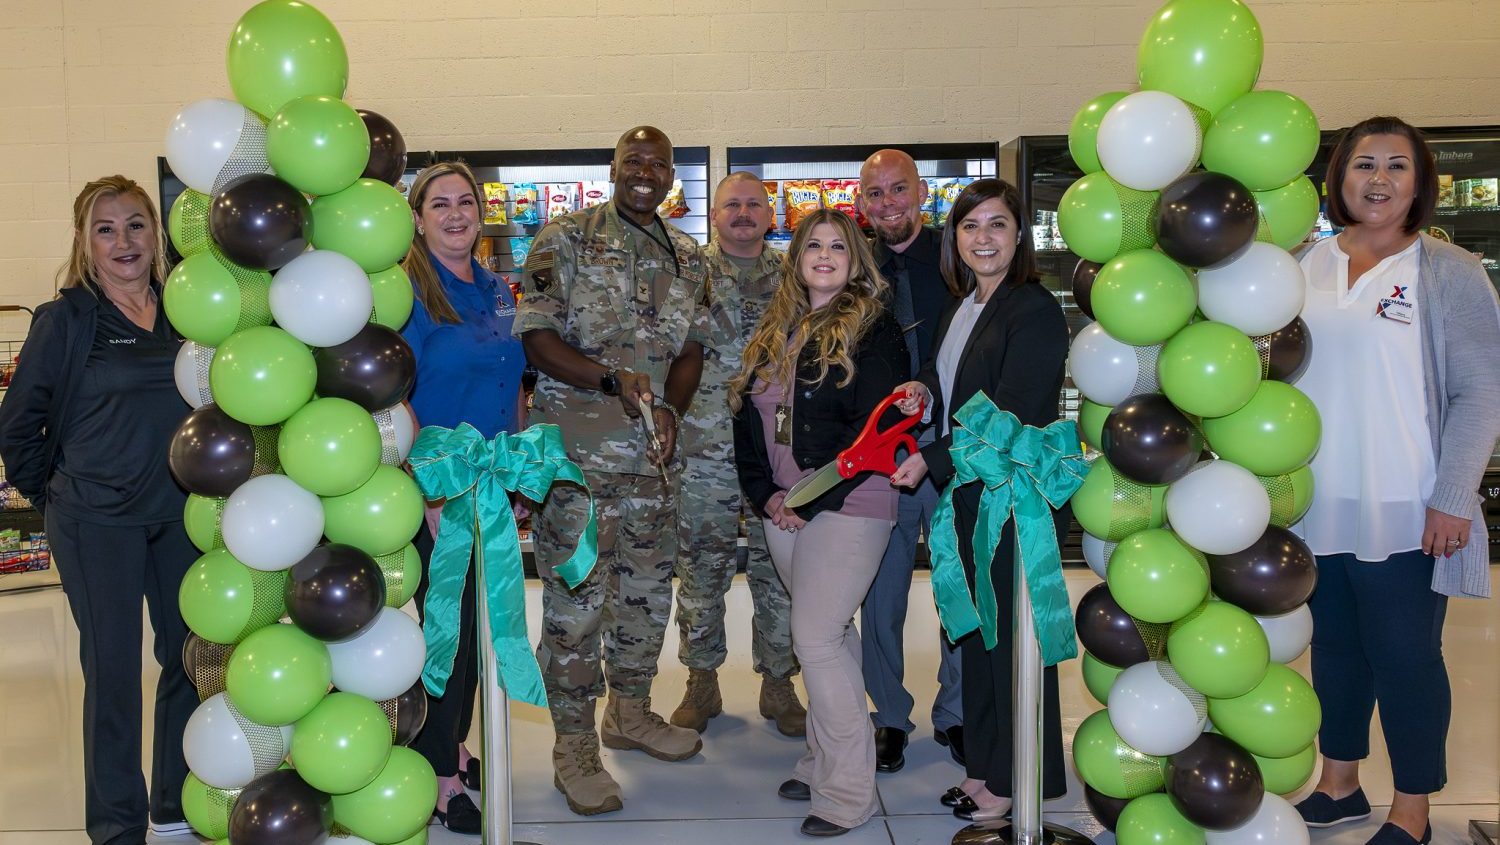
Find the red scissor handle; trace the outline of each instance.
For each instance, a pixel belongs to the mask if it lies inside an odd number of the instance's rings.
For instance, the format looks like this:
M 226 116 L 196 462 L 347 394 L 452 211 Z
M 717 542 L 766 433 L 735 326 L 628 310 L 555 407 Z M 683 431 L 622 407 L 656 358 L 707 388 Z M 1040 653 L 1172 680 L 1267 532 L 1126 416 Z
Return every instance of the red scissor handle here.
M 918 451 L 916 442 L 907 432 L 920 422 L 926 404 L 919 400 L 918 411 L 913 415 L 907 416 L 887 429 L 879 430 L 879 422 L 884 413 L 907 394 L 903 391 L 898 390 L 886 398 L 874 409 L 863 429 L 852 445 L 837 455 L 838 470 L 841 477 L 847 479 L 865 471 L 879 472 L 889 476 L 897 470 L 895 458 L 898 447 L 905 446 L 909 454 Z

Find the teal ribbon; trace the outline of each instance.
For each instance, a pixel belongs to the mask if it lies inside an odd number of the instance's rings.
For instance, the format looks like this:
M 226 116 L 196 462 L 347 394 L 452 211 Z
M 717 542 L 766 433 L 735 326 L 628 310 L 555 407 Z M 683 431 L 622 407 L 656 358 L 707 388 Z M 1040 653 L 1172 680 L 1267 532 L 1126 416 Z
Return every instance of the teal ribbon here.
M 548 424 L 536 425 L 516 435 L 500 433 L 491 443 L 471 426 L 462 422 L 455 430 L 432 426 L 422 428 L 408 457 L 418 484 L 427 500 L 446 499 L 428 571 L 429 582 L 423 628 L 428 651 L 422 677 L 427 691 L 442 696 L 452 672 L 458 644 L 462 595 L 471 558 L 478 540 L 477 565 L 483 568 L 490 624 L 501 681 L 510 699 L 545 707 L 547 700 L 538 664 L 528 639 L 524 603 L 524 579 L 520 541 L 507 492 L 519 492 L 532 501 L 542 502 L 556 480 L 571 482 L 588 489 L 581 469 L 568 459 L 559 427 Z M 597 532 L 593 499 L 590 493 L 588 524 L 571 557 L 555 571 L 571 587 L 575 587 L 591 573 L 597 557 Z
M 957 413 L 950 452 L 955 466 L 954 479 L 942 493 L 934 515 L 931 542 L 931 584 L 944 628 L 953 641 L 979 627 L 987 649 L 996 647 L 998 607 L 990 566 L 1007 520 L 1015 519 L 1016 565 L 1023 566 L 1044 666 L 1078 656 L 1052 511 L 1064 505 L 1082 483 L 1087 469 L 1081 452 L 1076 423 L 1062 419 L 1043 428 L 1023 425 L 1012 413 L 999 410 L 982 391 L 971 398 Z M 953 500 L 954 490 L 976 481 L 983 483 L 977 526 L 972 541 L 976 588 L 971 595 L 959 555 Z

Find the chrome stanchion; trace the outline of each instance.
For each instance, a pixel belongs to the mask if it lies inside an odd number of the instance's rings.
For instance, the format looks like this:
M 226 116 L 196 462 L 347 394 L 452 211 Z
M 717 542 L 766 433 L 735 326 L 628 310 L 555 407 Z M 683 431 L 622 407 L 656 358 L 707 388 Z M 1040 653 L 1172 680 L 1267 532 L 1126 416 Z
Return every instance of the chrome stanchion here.
M 481 801 L 482 824 L 481 841 L 486 845 L 536 845 L 528 842 L 517 842 L 512 839 L 512 802 L 508 699 L 501 683 L 491 628 L 483 561 L 475 565 L 477 597 L 477 625 L 482 742 Z

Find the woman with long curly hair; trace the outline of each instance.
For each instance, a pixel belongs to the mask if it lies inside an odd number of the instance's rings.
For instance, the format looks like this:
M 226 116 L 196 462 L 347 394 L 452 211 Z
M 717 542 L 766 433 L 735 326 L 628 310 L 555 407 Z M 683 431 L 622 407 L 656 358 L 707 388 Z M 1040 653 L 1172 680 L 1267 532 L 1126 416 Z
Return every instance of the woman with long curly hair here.
M 762 515 L 772 560 L 790 595 L 792 640 L 808 691 L 807 751 L 778 793 L 785 798 L 812 802 L 801 832 L 815 836 L 837 836 L 864 823 L 876 809 L 874 736 L 868 725 L 858 634 L 851 621 L 876 573 L 896 517 L 897 494 L 884 477 L 870 476 L 846 480 L 818 499 L 794 510 L 783 505 L 788 489 L 851 445 L 875 408 L 906 377 L 908 357 L 900 329 L 883 304 L 888 284 L 879 274 L 866 241 L 846 214 L 826 208 L 808 216 L 798 225 L 784 268 L 784 278 L 746 348 L 742 372 L 730 384 L 738 472 L 744 493 Z

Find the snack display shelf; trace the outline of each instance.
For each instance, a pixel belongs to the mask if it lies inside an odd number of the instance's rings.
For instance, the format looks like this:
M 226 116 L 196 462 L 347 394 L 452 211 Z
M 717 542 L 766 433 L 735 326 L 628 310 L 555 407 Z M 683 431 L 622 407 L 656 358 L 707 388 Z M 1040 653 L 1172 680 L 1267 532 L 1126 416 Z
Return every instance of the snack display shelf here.
M 3 466 L 0 466 L 0 593 L 59 584 L 52 564 L 41 515 L 6 479 Z M 2 340 L 0 346 L 0 398 L 8 388 L 23 340 Z

